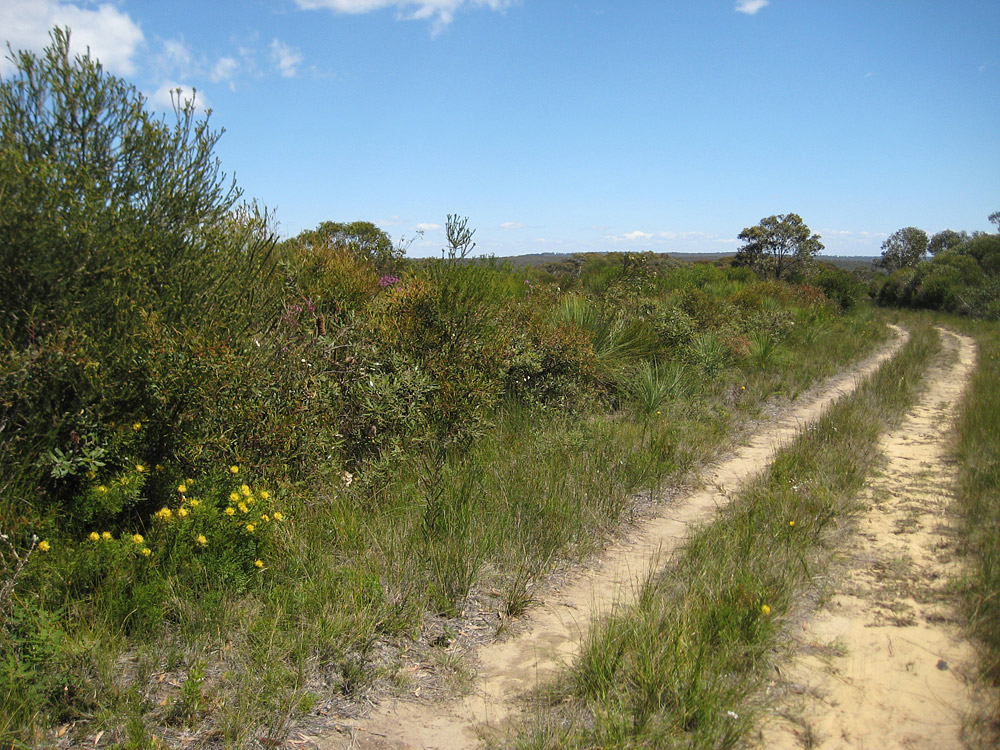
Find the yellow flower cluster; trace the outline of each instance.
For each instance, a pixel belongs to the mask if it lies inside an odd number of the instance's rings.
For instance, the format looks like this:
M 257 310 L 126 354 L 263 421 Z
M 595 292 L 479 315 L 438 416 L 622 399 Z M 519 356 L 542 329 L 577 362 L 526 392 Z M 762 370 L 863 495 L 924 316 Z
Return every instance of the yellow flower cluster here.
M 222 510 L 222 515 L 230 517 L 240 517 L 238 530 L 242 533 L 253 534 L 263 531 L 269 524 L 282 522 L 286 516 L 279 510 L 275 510 L 271 504 L 272 495 L 267 489 L 253 488 L 245 482 L 229 494 L 229 503 Z M 164 506 L 153 514 L 153 519 L 163 524 L 179 523 L 191 518 L 210 519 L 215 518 L 214 503 L 188 496 L 195 479 L 187 478 L 176 486 L 180 502 L 174 507 Z M 129 546 L 143 557 L 151 557 L 153 552 L 142 533 L 136 533 L 122 538 L 130 540 Z M 194 534 L 195 528 L 190 532 L 197 547 L 208 547 L 212 533 L 210 527 L 206 527 L 206 533 Z M 101 532 L 91 531 L 87 537 L 92 542 L 111 541 L 115 538 L 107 531 Z M 135 463 L 135 473 L 141 474 L 147 471 L 145 464 Z M 254 565 L 259 571 L 264 569 L 264 561 L 255 558 Z M 50 547 L 48 540 L 38 544 L 39 550 L 48 551 Z M 198 515 L 197 509 L 205 503 L 208 516 Z M 241 474 L 236 464 L 228 468 L 231 475 Z M 125 484 L 130 480 L 126 474 L 115 481 Z M 109 491 L 106 486 L 100 485 L 95 489 L 102 494 Z M 260 506 L 251 517 L 252 510 L 259 501 Z M 180 531 L 188 526 L 175 526 Z

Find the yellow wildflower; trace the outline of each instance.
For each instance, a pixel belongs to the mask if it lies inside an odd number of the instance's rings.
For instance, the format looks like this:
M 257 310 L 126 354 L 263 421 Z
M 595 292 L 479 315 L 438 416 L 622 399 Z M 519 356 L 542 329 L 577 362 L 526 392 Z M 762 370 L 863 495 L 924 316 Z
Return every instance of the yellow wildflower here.
M 189 479 L 185 479 L 184 482 L 187 485 L 192 485 L 195 483 L 193 479 L 187 478 Z
M 102 494 L 106 494 L 108 490 L 106 486 L 102 485 L 97 487 L 97 491 Z
M 144 540 L 144 537 L 140 534 L 137 533 L 132 536 L 132 542 L 138 545 L 138 544 L 142 544 Z
M 133 422 L 132 427 L 133 431 L 138 431 L 140 430 L 142 426 L 141 422 Z
M 789 521 L 789 527 L 794 527 L 796 524 L 797 523 L 793 520 Z
M 138 473 L 142 473 L 146 470 L 145 469 L 144 465 L 140 464 L 136 464 L 135 468 Z
M 182 494 L 183 494 L 187 492 L 187 488 L 186 484 L 181 484 L 177 487 L 177 491 Z
M 207 543 L 207 538 L 203 535 L 199 534 L 196 538 L 196 542 L 200 545 L 206 545 Z
M 235 503 L 239 501 L 240 497 L 238 493 L 234 491 L 230 494 L 229 498 L 230 502 Z
M 51 548 L 50 543 L 46 540 L 42 540 L 38 545 L 38 549 L 43 552 L 48 552 Z
M 257 569 L 261 569 L 265 566 L 264 565 L 263 561 L 259 559 L 256 559 L 254 563 L 255 567 L 259 568 Z
M 198 499 L 191 499 L 189 502 L 192 507 L 197 507 L 202 502 Z
M 156 517 L 163 521 L 169 520 L 172 516 L 172 511 L 167 507 L 162 507 L 155 515 Z
M 96 478 L 96 474 L 97 473 L 92 470 L 88 470 L 85 475 L 87 479 L 88 479 L 92 480 Z
M 270 498 L 270 494 L 267 490 L 263 490 L 259 493 L 260 495 L 261 499 L 266 500 Z
M 96 542 L 100 540 L 100 536 L 96 531 L 89 533 L 89 540 L 92 541 Z
M 146 547 L 141 550 L 141 554 L 146 557 L 150 556 L 151 552 L 150 548 Z
M 251 491 L 247 483 L 240 486 L 240 491 L 244 497 L 248 497 L 251 495 Z
M 226 515 L 231 516 L 235 513 L 234 509 L 230 506 L 231 507 L 227 507 L 224 511 Z
M 177 513 L 178 517 L 183 518 L 187 517 L 188 513 L 187 509 L 183 507 L 180 507 L 177 511 Z
M 230 468 L 230 472 L 235 475 L 239 473 L 239 467 L 233 464 Z
M 761 607 L 761 611 L 765 616 L 770 615 L 771 611 L 771 609 L 768 604 L 763 604 Z
M 250 523 L 246 524 L 245 529 L 248 533 L 253 533 L 256 527 L 253 523 Z
M 283 514 L 279 511 L 274 511 L 273 515 L 273 519 L 276 521 L 281 521 L 283 518 Z
M 101 538 L 105 541 L 109 541 L 113 539 L 112 535 L 110 532 L 106 531 L 101 534 Z
M 264 514 L 260 516 L 261 521 L 265 523 L 266 523 L 270 520 L 268 516 L 269 515 Z
M 249 509 L 245 502 L 240 502 L 237 506 L 241 513 L 248 513 Z

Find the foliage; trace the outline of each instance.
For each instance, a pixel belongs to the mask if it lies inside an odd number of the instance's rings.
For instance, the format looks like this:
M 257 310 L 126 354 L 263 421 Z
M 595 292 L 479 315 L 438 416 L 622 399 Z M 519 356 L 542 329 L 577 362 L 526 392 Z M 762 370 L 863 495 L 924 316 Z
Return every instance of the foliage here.
M 926 255 L 928 248 L 928 237 L 924 231 L 913 227 L 907 227 L 896 231 L 882 243 L 882 256 L 875 264 L 890 273 L 901 268 L 916 266 Z
M 388 234 L 370 222 L 360 221 L 346 223 L 323 221 L 314 229 L 301 232 L 294 238 L 283 243 L 283 248 L 289 252 L 307 255 L 314 253 L 320 254 L 339 251 L 348 253 L 357 259 L 370 261 L 381 276 L 398 271 L 404 251 L 403 245 L 395 246 Z
M 796 213 L 765 217 L 755 226 L 743 229 L 738 236 L 744 243 L 737 252 L 733 265 L 749 267 L 761 276 L 779 279 L 788 279 L 807 268 L 811 258 L 823 249 L 819 234 L 811 234 L 808 227 Z
M 897 270 L 872 290 L 879 304 L 938 310 L 994 320 L 1000 319 L 1000 296 L 1000 235 L 978 233 L 958 245 L 938 251 L 930 260 L 919 263 L 915 268 L 905 267 Z
M 934 255 L 943 250 L 951 249 L 962 244 L 970 239 L 969 234 L 965 231 L 956 231 L 949 229 L 945 229 L 933 235 L 928 242 L 927 247 L 927 253 Z

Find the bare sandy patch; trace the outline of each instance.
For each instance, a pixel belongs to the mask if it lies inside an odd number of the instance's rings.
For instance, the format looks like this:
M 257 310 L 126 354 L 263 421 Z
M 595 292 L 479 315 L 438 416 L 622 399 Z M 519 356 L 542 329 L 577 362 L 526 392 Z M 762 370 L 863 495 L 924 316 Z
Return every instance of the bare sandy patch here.
M 943 352 L 928 372 L 925 392 L 898 428 L 882 437 L 885 467 L 870 479 L 861 500 L 869 507 L 847 544 L 845 568 L 828 591 L 826 605 L 796 628 L 792 661 L 780 666 L 770 689 L 778 704 L 769 712 L 754 746 L 770 748 L 961 748 L 965 740 L 965 721 L 972 702 L 975 653 L 963 635 L 956 596 L 948 584 L 958 572 L 956 521 L 950 516 L 956 468 L 950 456 L 950 432 L 958 405 L 975 362 L 975 344 L 970 338 L 943 330 Z
M 701 489 L 673 499 L 639 527 L 628 539 L 610 546 L 595 564 L 581 569 L 550 590 L 543 603 L 531 611 L 529 627 L 510 640 L 490 644 L 478 650 L 478 669 L 470 695 L 441 702 L 421 701 L 414 690 L 405 698 L 388 698 L 363 720 L 337 720 L 337 733 L 317 743 L 322 750 L 331 750 L 348 747 L 386 750 L 475 748 L 484 736 L 503 730 L 522 710 L 525 695 L 547 681 L 576 654 L 592 620 L 616 605 L 629 601 L 653 568 L 681 545 L 692 526 L 710 520 L 747 479 L 765 469 L 781 446 L 794 438 L 801 429 L 819 418 L 833 401 L 850 393 L 903 345 L 907 336 L 897 327 L 895 339 L 870 358 L 823 383 L 801 399 L 791 411 L 764 425 L 745 445 L 704 472 Z

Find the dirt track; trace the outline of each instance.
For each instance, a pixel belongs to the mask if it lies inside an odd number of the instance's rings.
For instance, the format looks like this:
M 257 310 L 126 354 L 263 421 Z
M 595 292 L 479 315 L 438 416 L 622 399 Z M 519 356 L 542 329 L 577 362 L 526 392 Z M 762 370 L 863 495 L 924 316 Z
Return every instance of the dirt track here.
M 473 694 L 447 703 L 432 703 L 411 699 L 388 699 L 366 720 L 338 722 L 338 732 L 319 741 L 321 750 L 352 747 L 384 750 L 455 749 L 476 747 L 481 737 L 502 728 L 520 709 L 519 698 L 551 676 L 574 655 L 591 620 L 616 603 L 630 599 L 653 565 L 680 545 L 692 524 L 708 521 L 742 483 L 768 465 L 781 445 L 793 438 L 801 428 L 817 419 L 832 401 L 853 391 L 857 384 L 902 346 L 906 335 L 897 328 L 895 339 L 875 355 L 815 388 L 798 402 L 793 410 L 761 429 L 748 444 L 704 472 L 703 489 L 677 499 L 648 521 L 626 542 L 608 547 L 598 566 L 580 572 L 531 612 L 531 626 L 517 638 L 481 649 Z
M 956 468 L 949 455 L 949 434 L 959 400 L 976 361 L 973 340 L 947 331 L 942 333 L 943 353 L 927 373 L 926 391 L 898 429 L 882 437 L 881 448 L 887 460 L 882 472 L 871 478 L 862 499 L 869 509 L 848 541 L 847 561 L 821 610 L 795 628 L 794 658 L 780 669 L 772 688 L 779 700 L 765 722 L 755 746 L 763 748 L 823 748 L 936 749 L 963 747 L 966 713 L 972 702 L 969 685 L 976 658 L 956 619 L 957 598 L 948 585 L 957 572 L 956 537 L 950 510 Z

